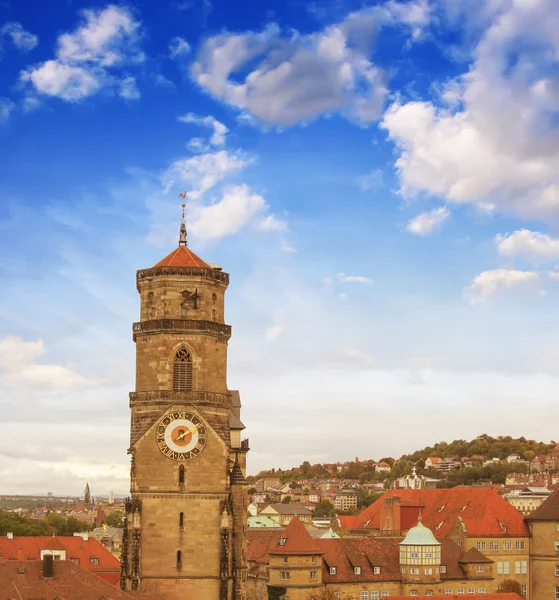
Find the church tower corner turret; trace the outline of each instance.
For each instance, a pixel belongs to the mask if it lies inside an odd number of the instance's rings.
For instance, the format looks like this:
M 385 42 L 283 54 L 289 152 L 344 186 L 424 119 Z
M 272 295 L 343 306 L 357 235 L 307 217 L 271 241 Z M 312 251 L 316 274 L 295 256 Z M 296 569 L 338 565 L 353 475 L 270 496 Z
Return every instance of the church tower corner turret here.
M 131 496 L 126 506 L 126 522 L 123 545 L 121 588 L 152 592 L 165 599 L 245 600 L 246 561 L 247 487 L 245 475 L 248 440 L 240 439 L 244 426 L 240 418 L 240 393 L 227 389 L 227 348 L 232 326 L 225 324 L 224 309 L 229 277 L 220 267 L 207 263 L 189 249 L 183 211 L 178 247 L 151 268 L 138 270 L 136 279 L 140 302 L 140 320 L 133 324 L 133 338 L 136 345 L 136 389 L 130 395 L 131 423 L 130 441 L 131 467 Z

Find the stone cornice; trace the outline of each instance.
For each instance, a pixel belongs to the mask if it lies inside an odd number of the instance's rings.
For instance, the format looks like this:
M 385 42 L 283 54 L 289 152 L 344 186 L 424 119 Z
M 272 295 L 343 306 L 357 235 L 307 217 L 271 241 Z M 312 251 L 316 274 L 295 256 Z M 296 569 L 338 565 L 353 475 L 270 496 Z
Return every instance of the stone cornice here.
M 229 274 L 217 269 L 212 268 L 196 267 L 166 266 L 161 266 L 138 270 L 136 274 L 137 284 L 138 289 L 140 280 L 161 276 L 201 277 L 220 283 L 226 286 L 229 284 Z
M 167 405 L 171 403 L 189 404 L 196 405 L 215 405 L 228 408 L 230 405 L 230 399 L 228 394 L 224 394 L 204 391 L 183 391 L 161 390 L 133 392 L 129 393 L 129 403 L 130 407 L 141 405 Z
M 177 319 L 158 319 L 133 323 L 133 339 L 135 340 L 138 334 L 150 334 L 163 332 L 168 333 L 172 332 L 189 333 L 204 333 L 216 336 L 223 339 L 230 339 L 231 335 L 231 326 L 219 322 L 203 320 Z

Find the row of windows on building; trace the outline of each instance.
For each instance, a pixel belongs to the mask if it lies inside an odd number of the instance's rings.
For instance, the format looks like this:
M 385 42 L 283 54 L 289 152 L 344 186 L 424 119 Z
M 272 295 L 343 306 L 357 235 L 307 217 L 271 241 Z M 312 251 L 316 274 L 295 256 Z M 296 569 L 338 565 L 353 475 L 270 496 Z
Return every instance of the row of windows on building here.
M 360 600 L 379 600 L 379 598 L 387 597 L 390 595 L 388 590 L 376 591 L 370 591 L 362 590 L 360 593 Z M 472 595 L 476 594 L 476 588 L 458 588 L 455 593 L 452 588 L 444 588 L 444 595 L 466 595 L 464 594 Z M 481 587 L 477 589 L 477 594 L 486 594 L 488 589 Z M 527 592 L 527 587 L 525 584 L 520 587 L 522 587 L 522 593 L 525 599 Z M 410 596 L 418 596 L 420 591 L 411 589 Z M 433 596 L 433 590 L 427 590 L 426 592 L 420 595 Z M 559 585 L 556 588 L 555 600 L 559 600 Z M 333 594 L 336 599 L 340 598 L 340 591 L 334 591 Z M 283 596 L 283 600 L 289 600 L 289 596 Z M 311 595 L 311 600 L 317 600 L 317 598 Z
M 497 574 L 504 575 L 510 574 L 510 563 L 507 561 L 497 561 Z M 514 561 L 514 574 L 527 574 L 527 561 Z
M 489 541 L 489 551 L 498 551 L 500 548 L 500 541 Z M 487 541 L 477 541 L 476 544 L 476 549 L 482 551 L 487 550 Z M 502 541 L 502 550 L 513 550 L 513 541 Z M 525 550 L 525 541 L 516 541 L 515 546 L 515 550 Z
M 90 563 L 95 566 L 98 566 L 99 564 L 99 559 L 96 557 L 90 557 Z M 75 558 L 70 558 L 70 560 L 77 564 L 80 564 L 80 558 L 74 557 Z M 59 559 L 61 557 L 55 556 L 55 559 Z
M 424 573 L 430 575 L 434 572 L 435 574 L 442 573 L 447 573 L 446 565 L 442 565 L 439 567 L 429 567 L 424 569 Z M 420 575 L 420 567 L 409 567 L 409 575 Z M 401 567 L 401 574 L 405 574 L 408 572 L 406 567 Z
M 329 569 L 329 574 L 332 575 L 336 575 L 337 573 L 337 567 L 335 566 L 330 566 Z M 357 575 L 361 574 L 362 570 L 360 566 L 356 566 L 352 569 L 354 569 L 354 574 L 358 574 Z M 377 566 L 373 566 L 373 573 L 376 574 L 380 574 L 381 572 L 381 567 Z

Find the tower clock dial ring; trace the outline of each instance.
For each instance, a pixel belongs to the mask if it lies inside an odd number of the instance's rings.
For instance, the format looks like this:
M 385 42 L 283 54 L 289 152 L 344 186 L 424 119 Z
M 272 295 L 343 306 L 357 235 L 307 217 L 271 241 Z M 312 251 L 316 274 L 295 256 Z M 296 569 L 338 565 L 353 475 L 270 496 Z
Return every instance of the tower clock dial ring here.
M 167 458 L 179 461 L 183 461 L 192 459 L 199 455 L 205 447 L 207 439 L 207 427 L 201 419 L 192 413 L 186 411 L 178 410 L 166 414 L 159 422 L 156 429 L 156 441 L 160 450 Z

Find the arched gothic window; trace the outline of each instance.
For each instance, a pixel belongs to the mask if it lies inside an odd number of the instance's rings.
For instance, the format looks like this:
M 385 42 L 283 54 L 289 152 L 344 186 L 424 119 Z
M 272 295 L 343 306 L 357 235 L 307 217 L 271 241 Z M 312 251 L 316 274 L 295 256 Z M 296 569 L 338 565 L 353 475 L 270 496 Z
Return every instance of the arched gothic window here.
M 181 346 L 177 352 L 174 359 L 173 370 L 173 391 L 191 391 L 193 384 L 193 378 L 192 359 L 187 349 Z

